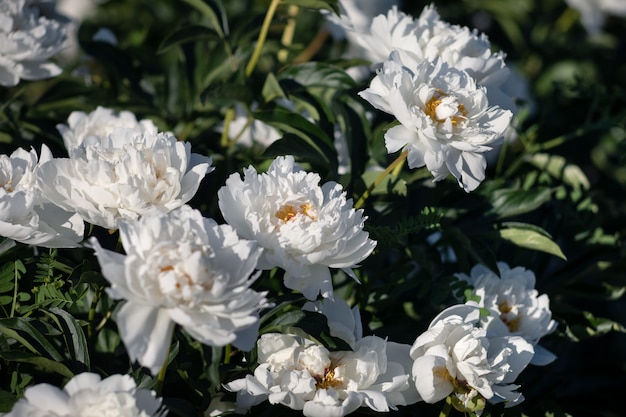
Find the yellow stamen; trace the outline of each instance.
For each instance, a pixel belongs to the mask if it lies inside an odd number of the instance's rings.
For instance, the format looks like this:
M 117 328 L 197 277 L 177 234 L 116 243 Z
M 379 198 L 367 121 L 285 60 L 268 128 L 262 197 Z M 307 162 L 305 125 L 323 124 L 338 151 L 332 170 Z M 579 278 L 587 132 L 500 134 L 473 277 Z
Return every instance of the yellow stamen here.
M 331 369 L 326 369 L 324 375 L 316 384 L 317 389 L 337 388 L 342 385 L 342 381 L 335 379 L 334 374 L 335 368 Z
M 442 100 L 446 95 L 443 91 L 438 89 L 426 104 L 423 110 L 425 114 L 429 116 L 433 121 L 440 123 L 442 120 L 438 119 L 436 115 L 436 111 L 437 107 L 441 104 Z M 452 125 L 456 126 L 465 119 L 465 117 L 467 114 L 463 104 L 459 104 L 457 114 L 451 117 L 450 118 Z
M 515 317 L 511 319 L 509 315 L 513 308 L 507 301 L 503 301 L 498 304 L 499 311 L 501 311 L 500 318 L 505 325 L 506 325 L 510 332 L 515 332 L 520 329 L 521 321 L 522 317 L 519 315 L 515 315 Z
M 281 206 L 279 210 L 275 212 L 275 217 L 276 217 L 284 222 L 292 221 L 298 214 L 302 214 L 308 217 L 314 221 L 318 219 L 312 212 L 313 207 L 311 203 L 306 203 L 296 206 L 288 204 Z

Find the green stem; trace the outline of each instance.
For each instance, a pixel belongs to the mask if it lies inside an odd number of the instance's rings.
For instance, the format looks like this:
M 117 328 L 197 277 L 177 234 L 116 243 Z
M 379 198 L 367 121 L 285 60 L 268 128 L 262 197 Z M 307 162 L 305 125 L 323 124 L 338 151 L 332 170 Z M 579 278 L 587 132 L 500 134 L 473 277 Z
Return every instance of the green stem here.
M 168 364 L 174 330 L 174 326 L 172 326 L 172 330 L 170 334 L 168 348 L 165 360 L 157 376 L 157 380 L 155 386 L 156 394 L 159 398 L 162 394 L 166 372 Z
M 97 304 L 98 304 L 105 286 L 99 286 L 96 291 L 92 300 L 88 314 L 88 324 L 87 328 L 88 332 L 88 339 L 93 342 L 94 335 L 93 326 L 93 322 L 95 318 Z
M 269 30 L 270 25 L 276 10 L 281 0 L 272 0 L 270 4 L 261 28 L 258 40 L 249 62 L 248 63 L 245 69 L 245 76 L 248 77 L 251 75 L 257 63 L 259 58 Z
M 232 107 L 227 110 L 224 121 L 224 127 L 222 132 L 220 145 L 224 148 L 228 147 L 229 143 L 229 135 L 230 125 L 235 115 L 235 109 L 236 108 Z
M 288 19 L 287 24 L 283 32 L 281 40 L 283 47 L 278 53 L 278 58 L 281 63 L 286 63 L 289 53 L 289 48 L 292 44 L 295 32 L 296 23 L 296 19 L 299 9 L 298 5 L 290 5 L 288 11 Z
M 13 318 L 17 307 L 18 287 L 18 277 L 19 277 L 17 265 L 16 264 L 17 260 L 15 260 L 14 263 L 14 290 L 12 303 L 11 307 L 10 318 Z
M 224 349 L 224 364 L 228 364 L 230 363 L 230 359 L 232 352 L 232 346 L 231 344 L 227 344 Z
M 403 163 L 406 158 L 408 154 L 408 150 L 404 150 L 398 157 L 398 158 L 391 163 L 374 181 L 365 191 L 357 201 L 354 205 L 354 208 L 357 209 L 361 207 L 372 192 L 383 180 L 384 178 L 398 166 Z

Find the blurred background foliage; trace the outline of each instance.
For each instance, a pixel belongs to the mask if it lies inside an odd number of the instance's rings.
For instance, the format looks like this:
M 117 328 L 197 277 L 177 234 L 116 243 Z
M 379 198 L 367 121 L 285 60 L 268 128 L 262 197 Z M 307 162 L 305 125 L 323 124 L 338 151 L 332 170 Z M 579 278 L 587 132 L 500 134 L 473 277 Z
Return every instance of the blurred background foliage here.
M 433 185 L 429 172 L 404 168 L 387 177 L 366 202 L 367 228 L 380 245 L 358 270 L 361 286 L 337 273 L 337 293 L 360 307 L 366 332 L 411 344 L 440 310 L 456 302 L 454 273 L 467 272 L 479 261 L 492 268 L 498 260 L 535 271 L 538 291 L 549 295 L 558 331 L 542 340 L 543 345 L 558 355 L 558 360 L 547 367 L 529 367 L 519 379 L 527 401 L 514 409 L 490 408 L 483 415 L 540 416 L 622 416 L 626 371 L 626 301 L 626 253 L 623 245 L 626 229 L 626 21 L 611 17 L 599 36 L 589 36 L 580 23 L 578 14 L 561 0 L 445 0 L 433 2 L 444 20 L 486 32 L 494 49 L 506 51 L 508 65 L 518 74 L 528 95 L 520 103 L 517 140 L 507 144 L 491 159 L 486 179 L 476 191 L 466 195 L 452 179 Z M 304 167 L 319 172 L 324 181 L 339 181 L 356 201 L 377 175 L 370 168 L 388 166 L 396 155 L 387 155 L 381 137 L 392 118 L 381 114 L 365 116 L 370 107 L 356 96 L 369 82 L 354 82 L 343 70 L 356 62 L 341 58 L 347 42 L 329 37 L 320 11 L 301 6 L 331 7 L 336 1 L 283 1 L 274 18 L 261 57 L 251 74 L 245 71 L 269 4 L 268 0 L 108 0 L 80 25 L 77 36 L 83 54 L 66 59 L 64 75 L 49 80 L 21 83 L 18 87 L 0 90 L 0 149 L 5 153 L 46 143 L 57 157 L 66 155 L 57 127 L 74 110 L 91 111 L 98 105 L 134 112 L 138 118 L 150 118 L 162 129 L 192 143 L 192 150 L 212 156 L 216 170 L 207 177 L 191 205 L 222 222 L 215 194 L 229 175 L 252 163 L 263 171 L 274 156 L 293 153 Z M 20 246 L 2 255 L 0 270 L 0 333 L 0 402 L 5 410 L 32 382 L 56 382 L 89 368 L 104 374 L 128 372 L 128 361 L 109 317 L 114 306 L 103 291 L 105 283 L 90 252 L 40 250 Z M 222 351 L 201 346 L 179 332 L 163 394 L 176 415 L 200 415 L 221 382 L 232 380 L 243 368 L 220 364 Z M 276 128 L 285 136 L 267 148 L 240 146 L 223 133 L 237 102 L 255 118 Z M 350 171 L 339 173 L 333 139 L 337 125 L 349 145 Z M 285 294 L 271 270 L 259 283 L 290 301 L 276 305 L 286 310 L 304 300 Z M 438 415 L 438 408 L 422 404 L 390 414 L 411 416 Z M 401 9 L 417 17 L 427 2 L 405 0 Z M 94 35 L 106 27 L 117 37 L 117 45 L 95 40 Z M 7 341 L 10 337 L 29 348 L 19 357 Z M 256 413 L 288 415 L 291 410 L 266 407 Z M 150 379 L 138 368 L 130 371 L 148 387 Z M 104 231 L 93 230 L 101 238 L 116 241 Z M 293 103 L 294 109 L 284 107 L 285 97 Z M 286 27 L 292 26 L 292 36 L 285 38 Z

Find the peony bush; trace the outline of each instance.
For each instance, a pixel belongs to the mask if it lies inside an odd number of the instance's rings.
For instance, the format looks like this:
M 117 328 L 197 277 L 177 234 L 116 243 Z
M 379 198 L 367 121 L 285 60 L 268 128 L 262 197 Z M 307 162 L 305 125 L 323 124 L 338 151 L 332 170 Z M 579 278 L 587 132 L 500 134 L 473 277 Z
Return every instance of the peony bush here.
M 420 2 L 389 0 L 163 0 L 63 2 L 44 0 L 9 0 L 0 6 L 0 415 L 13 416 L 372 416 L 536 416 L 621 415 L 626 345 L 625 310 L 626 127 L 624 13 L 618 1 Z

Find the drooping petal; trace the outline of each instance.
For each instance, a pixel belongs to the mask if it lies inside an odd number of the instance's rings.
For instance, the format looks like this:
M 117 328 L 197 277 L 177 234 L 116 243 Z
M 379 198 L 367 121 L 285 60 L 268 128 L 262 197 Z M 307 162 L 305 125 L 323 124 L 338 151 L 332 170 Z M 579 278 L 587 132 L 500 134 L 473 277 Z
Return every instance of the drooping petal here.
M 174 324 L 166 310 L 127 301 L 120 309 L 115 318 L 120 330 L 120 334 L 131 360 L 136 360 L 143 366 L 149 369 L 152 374 L 156 375 L 165 363 L 171 342 L 172 332 Z

